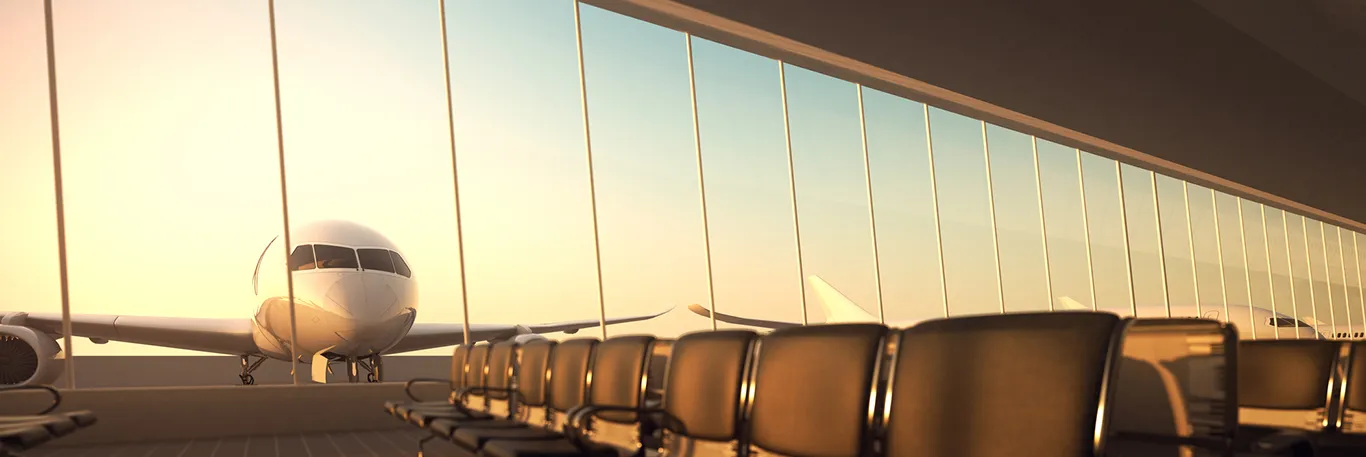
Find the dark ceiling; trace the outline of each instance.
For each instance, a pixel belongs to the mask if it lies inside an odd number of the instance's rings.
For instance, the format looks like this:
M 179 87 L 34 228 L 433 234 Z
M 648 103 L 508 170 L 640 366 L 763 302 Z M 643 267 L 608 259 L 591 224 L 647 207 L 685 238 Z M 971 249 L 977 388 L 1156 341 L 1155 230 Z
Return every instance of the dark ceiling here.
M 1355 0 L 1149 0 L 1138 2 L 1102 2 L 1075 0 L 992 1 L 976 0 L 838 2 L 826 0 L 675 0 L 682 4 L 1170 161 L 1356 221 L 1366 221 L 1366 180 L 1360 179 L 1366 168 L 1366 2 Z

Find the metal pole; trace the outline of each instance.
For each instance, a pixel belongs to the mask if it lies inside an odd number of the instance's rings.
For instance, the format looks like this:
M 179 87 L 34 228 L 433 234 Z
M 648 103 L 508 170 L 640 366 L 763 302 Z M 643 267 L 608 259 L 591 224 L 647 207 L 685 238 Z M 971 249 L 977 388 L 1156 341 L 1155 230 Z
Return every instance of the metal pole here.
M 1121 228 L 1123 243 L 1123 250 L 1125 261 L 1128 284 L 1127 290 L 1129 294 L 1132 316 L 1138 317 L 1134 286 L 1134 277 L 1131 251 L 1131 246 L 1127 224 L 1127 205 L 1125 187 L 1120 163 L 1115 160 L 1115 168 L 1117 180 L 1119 184 L 1119 189 L 1121 216 Z
M 1202 317 L 1201 302 L 1201 297 L 1199 291 L 1199 273 L 1195 250 L 1194 249 L 1194 239 L 1193 224 L 1191 219 L 1190 206 L 1190 200 L 1188 186 L 1188 182 L 1182 181 L 1183 201 L 1185 208 L 1186 221 L 1188 240 L 1188 246 L 1191 259 L 1195 297 L 1195 317 Z
M 1039 204 L 1039 212 L 1044 261 L 1045 284 L 1046 288 L 1048 305 L 1050 312 L 1055 310 L 1054 304 L 1053 287 L 1051 279 L 1051 264 L 1048 249 L 1048 236 L 1046 220 L 1045 202 L 1043 196 L 1037 145 L 1037 137 L 1031 136 L 1032 157 L 1036 183 L 1036 194 Z
M 1090 241 L 1089 219 L 1084 182 L 1084 173 L 1081 158 L 1081 150 L 1075 149 L 1077 159 L 1078 181 L 1081 194 L 1081 207 L 1083 219 L 1084 239 L 1085 250 L 1088 266 L 1087 270 L 1090 287 L 1091 308 L 1095 310 L 1099 308 L 1096 299 L 1096 291 L 1093 262 Z
M 1216 245 L 1216 256 L 1219 274 L 1219 280 L 1221 295 L 1221 301 L 1223 305 L 1223 321 L 1228 323 L 1228 309 L 1224 260 L 1222 256 L 1222 235 L 1220 229 L 1217 199 L 1217 195 L 1212 188 L 1210 192 L 1213 214 L 1214 230 Z
M 580 4 L 579 0 L 574 0 L 574 18 L 579 81 L 580 85 L 582 113 L 589 184 L 591 212 L 593 223 L 594 247 L 597 288 L 599 302 L 601 338 L 606 339 L 607 335 L 605 312 L 605 305 L 600 244 L 592 147 L 589 118 L 588 102 L 586 96 L 586 84 L 580 15 Z
M 1289 213 L 1283 210 L 1281 218 L 1283 230 L 1283 236 L 1285 243 L 1287 273 L 1289 280 L 1292 303 L 1292 310 L 1295 329 L 1295 339 L 1299 338 L 1298 330 L 1301 322 L 1298 312 L 1297 295 L 1295 289 L 1295 279 L 1293 269 L 1293 260 L 1291 254 L 1288 227 L 1288 220 Z
M 979 121 L 981 126 L 988 197 L 989 211 L 995 267 L 997 278 L 999 310 L 1002 314 L 1006 314 L 1003 279 L 1000 257 L 999 236 L 996 218 L 994 199 L 994 192 L 987 129 L 985 121 Z
M 922 104 L 924 112 L 932 196 L 932 205 L 934 218 L 939 270 L 941 278 L 941 294 L 943 301 L 944 318 L 950 317 L 949 302 L 947 291 L 947 276 L 944 257 L 943 246 L 942 227 L 939 208 L 937 180 L 936 176 L 929 107 L 928 105 Z
M 1246 238 L 1244 217 L 1243 210 L 1243 201 L 1241 197 L 1235 197 L 1236 199 L 1239 228 L 1240 240 L 1242 247 L 1243 267 L 1245 275 L 1245 284 L 1247 295 L 1247 305 L 1249 309 L 1249 323 L 1252 329 L 1252 333 L 1253 339 L 1257 339 L 1257 335 L 1255 322 L 1255 318 L 1252 311 L 1255 307 L 1253 301 L 1250 278 L 1250 266 L 1248 262 L 1247 249 L 1248 244 Z
M 443 69 L 448 123 L 449 145 L 452 161 L 453 188 L 456 220 L 456 237 L 459 267 L 460 294 L 462 306 L 462 321 L 464 340 L 465 345 L 471 344 L 465 256 L 463 241 L 463 221 L 458 169 L 458 160 L 454 127 L 452 90 L 450 80 L 450 62 L 448 44 L 448 33 L 445 9 L 445 0 L 438 0 L 440 20 L 441 44 L 443 59 Z
M 44 0 L 47 68 L 51 145 L 53 167 L 59 282 L 62 318 L 63 352 L 67 389 L 76 389 L 75 370 L 72 343 L 72 332 L 65 222 L 64 193 L 63 184 L 57 79 L 55 59 L 55 44 L 52 0 Z
M 1347 282 L 1345 256 L 1345 247 L 1342 242 L 1342 229 L 1335 226 L 1338 242 L 1340 267 L 1344 293 L 1345 306 L 1347 310 L 1347 329 L 1350 338 L 1354 331 L 1350 317 L 1350 290 Z
M 1258 204 L 1260 210 L 1262 231 L 1264 246 L 1264 251 L 1266 254 L 1266 266 L 1268 281 L 1272 304 L 1272 310 L 1274 314 L 1278 308 L 1276 301 L 1274 278 L 1270 256 L 1268 231 L 1265 214 L 1265 205 Z M 1279 339 L 1279 326 L 1273 326 L 1275 339 Z M 1255 319 L 1253 323 L 1255 329 Z
M 881 280 L 880 263 L 880 256 L 877 239 L 877 230 L 874 199 L 866 129 L 866 125 L 863 95 L 863 87 L 860 83 L 856 85 L 859 113 L 863 158 L 869 208 L 869 214 L 875 278 L 875 284 L 880 323 L 886 323 Z
M 1320 236 L 1325 278 L 1324 279 L 1326 292 L 1330 314 L 1330 329 L 1332 329 L 1333 337 L 1336 338 L 1338 333 L 1336 328 L 1334 302 L 1332 295 L 1331 274 L 1326 246 L 1327 242 L 1325 224 L 1320 221 Z
M 700 128 L 697 103 L 691 34 L 685 33 L 693 127 L 701 207 L 702 226 L 705 250 L 708 297 L 708 304 L 712 330 L 717 330 L 715 296 L 707 203 L 707 197 L 705 186 L 702 147 L 700 141 Z
M 785 81 L 785 62 L 777 61 L 779 69 L 780 85 L 786 152 L 787 156 L 794 228 L 799 275 L 799 287 L 801 291 L 802 313 L 802 325 L 808 325 L 809 321 L 807 305 L 806 281 L 804 271 L 804 265 L 801 246 L 800 221 L 795 180 L 795 168 L 790 131 L 787 92 Z
M 1165 252 L 1165 242 L 1161 219 L 1160 204 L 1160 200 L 1158 196 L 1158 188 L 1156 178 L 1157 174 L 1150 170 L 1150 181 L 1152 185 L 1152 197 L 1154 206 L 1156 226 L 1158 237 L 1158 249 L 1159 265 L 1164 304 L 1167 319 L 1172 317 L 1170 305 L 1170 292 L 1167 274 Z
M 289 268 L 289 259 L 292 247 L 289 219 L 286 165 L 282 121 L 283 122 L 280 92 L 278 54 L 274 0 L 269 0 L 269 17 L 276 128 L 277 132 L 277 147 L 284 231 L 283 236 L 285 247 L 284 253 L 286 269 L 286 280 L 289 297 L 289 315 L 291 338 L 290 342 L 291 362 L 291 374 L 295 385 L 301 384 L 300 375 L 297 369 L 299 356 L 297 347 L 298 335 L 296 321 L 296 308 L 292 272 Z
M 1313 284 L 1314 280 L 1312 272 L 1312 261 L 1309 254 L 1309 249 L 1307 225 L 1307 217 L 1301 216 L 1302 226 L 1302 237 L 1304 250 L 1306 258 L 1306 272 L 1308 276 L 1309 284 L 1309 293 L 1311 301 L 1312 313 L 1312 317 L 1315 321 L 1313 325 L 1317 340 L 1323 336 L 1320 329 L 1321 323 L 1317 318 L 1317 300 Z

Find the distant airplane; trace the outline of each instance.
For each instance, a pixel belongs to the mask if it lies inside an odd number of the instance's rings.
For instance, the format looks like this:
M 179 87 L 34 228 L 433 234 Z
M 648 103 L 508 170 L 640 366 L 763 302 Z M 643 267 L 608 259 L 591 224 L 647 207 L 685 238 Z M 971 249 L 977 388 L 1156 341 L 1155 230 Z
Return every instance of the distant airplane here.
M 1231 322 L 1239 329 L 1240 339 L 1252 339 L 1253 333 L 1249 328 L 1255 324 L 1257 337 L 1263 338 L 1275 335 L 1279 327 L 1282 337 L 1313 339 L 1321 336 L 1306 321 L 1318 323 L 1311 318 L 1297 320 L 1288 316 L 1261 308 L 1229 304 L 1228 309 L 1228 319 L 1219 318 L 1224 311 L 1222 306 L 1212 309 L 1202 309 L 1204 318 Z M 817 302 L 827 317 L 824 323 L 842 323 L 879 322 L 878 317 L 868 312 L 822 279 L 813 275 L 808 280 L 817 297 Z M 800 326 L 800 323 L 765 320 L 735 316 L 717 312 L 715 317 L 718 322 L 772 329 Z M 1059 310 L 1079 310 L 1092 311 L 1091 307 L 1084 305 L 1069 297 L 1059 297 Z M 1141 305 L 1138 314 L 1146 316 L 1165 316 L 1166 312 L 1161 306 Z M 1173 316 L 1194 315 L 1196 310 L 1194 306 L 1172 307 Z M 710 319 L 712 312 L 705 307 L 695 304 L 688 307 L 691 312 Z M 918 320 L 887 322 L 889 326 L 904 327 L 916 324 Z
M 382 355 L 463 344 L 465 337 L 462 323 L 415 323 L 418 304 L 418 283 L 401 252 L 389 239 L 373 229 L 348 221 L 321 221 L 292 230 L 292 249 L 288 263 L 293 279 L 299 362 L 312 365 L 312 380 L 324 384 L 331 362 L 346 362 L 350 382 L 358 382 L 360 368 L 366 369 L 369 382 L 382 381 Z M 116 341 L 241 356 L 242 368 L 239 376 L 243 384 L 254 384 L 252 373 L 266 358 L 290 361 L 290 304 L 281 257 L 285 253 L 273 238 L 259 257 L 252 279 L 252 288 L 262 300 L 254 318 L 233 319 L 71 314 L 72 337 L 85 337 L 98 344 Z M 62 350 L 55 340 L 63 334 L 61 313 L 0 312 L 0 384 L 50 384 L 62 373 L 63 363 L 54 360 Z M 581 329 L 600 326 L 605 322 L 595 319 L 529 325 L 507 324 L 469 324 L 471 341 L 529 340 L 546 339 L 541 334 L 557 332 L 574 333 Z M 197 297 L 150 296 L 149 300 L 168 301 L 194 307 Z M 664 314 L 673 308 L 653 315 L 605 319 L 607 325 L 647 320 Z

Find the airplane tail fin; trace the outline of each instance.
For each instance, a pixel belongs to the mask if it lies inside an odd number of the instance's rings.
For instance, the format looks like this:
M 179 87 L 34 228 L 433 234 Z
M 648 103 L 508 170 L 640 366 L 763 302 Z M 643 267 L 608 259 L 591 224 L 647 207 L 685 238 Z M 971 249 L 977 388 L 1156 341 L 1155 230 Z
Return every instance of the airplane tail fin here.
M 1063 296 L 1058 298 L 1058 310 L 1079 311 L 1094 311 L 1091 307 L 1084 305 L 1069 297 Z
M 811 275 L 808 280 L 817 296 L 819 304 L 826 316 L 826 323 L 880 322 L 878 318 L 868 312 L 816 275 Z

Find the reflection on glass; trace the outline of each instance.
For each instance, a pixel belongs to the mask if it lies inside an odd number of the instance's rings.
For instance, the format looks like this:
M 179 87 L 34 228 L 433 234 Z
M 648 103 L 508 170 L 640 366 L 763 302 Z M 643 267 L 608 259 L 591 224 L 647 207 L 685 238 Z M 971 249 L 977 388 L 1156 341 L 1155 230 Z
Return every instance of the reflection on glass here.
M 1340 246 L 1340 241 L 1336 233 L 1337 227 L 1321 222 L 1320 227 L 1323 241 L 1326 267 L 1326 276 L 1327 294 L 1333 319 L 1332 334 L 1334 338 L 1349 338 L 1352 330 L 1347 312 L 1347 304 L 1345 294 L 1343 277 L 1342 254 Z
M 1214 194 L 1212 190 L 1201 186 L 1186 183 L 1192 247 L 1195 257 L 1195 268 L 1198 285 L 1199 299 L 1196 311 L 1198 316 L 1223 320 L 1225 315 L 1226 292 L 1222 275 L 1221 248 L 1218 236 L 1218 221 L 1216 217 Z
M 982 122 L 936 108 L 930 107 L 930 127 L 943 245 L 949 314 L 954 316 L 995 313 L 1001 313 L 999 281 L 997 273 L 989 199 L 988 184 Z
M 45 45 L 44 8 L 42 2 L 0 2 L 0 58 L 4 69 L 0 74 L 0 131 L 0 168 L 5 176 L 0 181 L 0 203 L 4 216 L 0 223 L 0 252 L 4 252 L 6 261 L 0 263 L 0 290 L 5 290 L 6 311 L 61 314 L 61 303 L 55 225 L 55 207 Z M 64 374 L 52 383 L 59 387 L 68 387 Z M 62 365 L 65 360 L 51 360 Z
M 1294 295 L 1294 315 L 1299 321 L 1317 329 L 1316 310 L 1310 275 L 1308 253 L 1308 242 L 1305 232 L 1306 223 L 1304 217 L 1283 211 L 1284 221 L 1286 225 L 1288 255 L 1290 260 L 1292 283 L 1292 291 Z
M 1085 220 L 1084 200 L 1082 191 L 1078 151 L 1049 141 L 1037 140 L 1038 162 L 1047 239 L 1048 258 L 1055 310 L 1064 310 L 1074 306 L 1094 310 L 1094 294 Z
M 1262 211 L 1266 234 L 1267 251 L 1269 256 L 1269 268 L 1272 274 L 1271 287 L 1276 312 L 1288 316 L 1299 316 L 1297 309 L 1298 300 L 1295 291 L 1295 281 L 1292 273 L 1292 258 L 1288 234 L 1288 223 L 1284 211 L 1274 208 L 1268 209 L 1263 205 Z M 1277 327 L 1277 338 L 1297 338 L 1298 334 L 1297 329 Z
M 878 241 L 885 319 L 890 324 L 914 322 L 944 316 L 945 312 L 933 189 L 931 182 L 931 167 L 925 125 L 925 105 L 870 89 L 864 88 L 864 105 L 868 156 L 877 217 Z
M 1247 200 L 1239 199 L 1239 213 L 1242 230 L 1240 234 L 1243 242 L 1245 256 L 1242 260 L 1246 266 L 1245 270 L 1250 302 L 1253 308 L 1274 312 L 1276 307 L 1271 265 L 1266 225 L 1263 219 L 1263 205 Z M 1258 333 L 1259 326 L 1252 320 L 1233 323 L 1241 328 L 1246 325 L 1256 339 L 1273 339 L 1278 336 L 1274 334 Z M 1255 319 L 1255 315 L 1250 313 L 1250 319 Z
M 1124 218 L 1117 162 L 1082 151 L 1081 162 L 1084 194 L 1097 309 L 1123 315 L 1134 315 L 1134 304 L 1132 300 L 1128 252 L 1125 247 L 1126 239 Z
M 802 263 L 805 275 L 819 277 L 862 307 L 860 311 L 874 322 L 878 321 L 876 277 L 874 270 L 866 175 L 864 169 L 857 87 L 853 84 L 784 63 L 789 127 L 801 228 Z M 810 322 L 821 322 L 830 317 L 813 288 L 808 284 L 808 314 Z
M 1222 192 L 1214 191 L 1217 223 L 1219 260 L 1222 276 L 1224 304 L 1231 314 L 1225 314 L 1222 320 L 1241 326 L 1247 324 L 1230 320 L 1237 316 L 1244 314 L 1236 310 L 1246 309 L 1250 312 L 1251 300 L 1248 279 L 1247 263 L 1242 220 L 1240 216 L 1240 199 Z M 1251 334 L 1253 330 L 1248 328 L 1247 333 Z
M 594 165 L 606 315 L 610 317 L 656 314 L 674 303 L 707 303 L 709 294 L 692 113 L 686 37 L 682 33 L 584 4 L 580 10 L 588 110 Z M 642 333 L 671 338 L 690 331 L 710 329 L 710 323 L 692 313 L 670 313 L 657 319 L 609 327 L 608 335 Z
M 716 306 L 718 312 L 766 320 L 801 323 L 802 319 L 802 280 L 796 252 L 781 97 L 776 61 L 695 37 L 692 45 L 697 111 L 706 188 Z M 718 328 L 735 328 L 731 324 L 718 323 Z
M 1048 311 L 1051 300 L 1048 283 L 1047 262 L 1043 235 L 1037 177 L 1034 166 L 1033 138 L 1011 130 L 987 124 L 987 143 L 991 161 L 992 193 L 996 218 L 996 231 L 999 242 L 1001 279 L 1006 312 Z
M 1196 280 L 1191 243 L 1191 235 L 1188 215 L 1185 182 L 1163 175 L 1156 175 L 1156 188 L 1158 196 L 1162 237 L 1171 315 L 1175 317 L 1198 317 L 1199 284 Z
M 246 283 L 246 274 L 282 227 L 271 79 L 256 77 L 270 72 L 266 11 L 257 5 L 181 3 L 129 5 L 97 2 L 54 4 L 54 16 L 60 18 L 55 37 L 59 91 L 71 310 L 73 315 L 127 315 L 248 320 L 270 298 L 285 297 L 286 250 L 282 247 L 265 256 L 255 289 Z M 184 378 L 130 375 L 95 356 L 82 364 L 78 387 L 147 386 L 184 382 Z M 158 346 L 121 343 L 94 344 L 83 338 L 74 340 L 73 353 L 85 356 L 161 355 L 202 355 L 206 353 L 167 348 L 175 339 L 151 338 Z M 291 382 L 288 362 L 271 361 L 254 374 L 259 384 Z M 6 64 L 3 79 L 27 78 L 31 69 Z M 47 147 L 47 130 L 33 129 L 43 133 L 26 148 Z M 219 373 L 222 383 L 236 383 L 236 369 Z M 48 119 L 2 124 L 5 130 Z M 36 224 L 42 230 L 52 230 L 49 215 Z M 149 278 L 155 278 L 155 299 L 148 299 Z M 194 262 L 186 264 L 186 246 L 194 246 Z M 287 322 L 274 336 L 290 338 Z M 207 347 L 231 354 L 235 348 Z M 34 25 L 42 30 L 41 9 Z M 31 116 L 46 110 L 29 106 Z M 11 160 L 12 150 L 5 148 L 5 160 Z M 34 172 L 46 187 L 51 182 Z M 31 88 L 45 96 L 42 85 Z M 2 133 L 0 141 L 14 141 Z
M 1313 305 L 1313 316 L 1316 322 L 1315 327 L 1319 334 L 1328 337 L 1333 336 L 1333 317 L 1332 296 L 1329 292 L 1330 287 L 1327 281 L 1327 271 L 1326 248 L 1323 237 L 1323 227 L 1320 221 L 1302 217 L 1302 227 L 1306 236 L 1306 244 L 1309 278 L 1311 282 L 1310 295 Z
M 447 2 L 446 13 L 457 156 L 470 320 L 474 323 L 507 323 L 550 322 L 600 319 L 600 308 L 592 210 L 586 156 L 573 5 L 547 8 L 535 0 L 486 2 Z M 586 329 L 579 336 L 600 336 L 600 329 Z M 408 259 L 421 275 L 425 270 L 416 258 Z M 441 196 L 437 189 L 429 189 L 419 195 Z M 451 266 L 449 257 L 432 263 Z M 549 334 L 552 339 L 566 338 L 566 334 Z M 453 278 L 456 272 L 448 271 L 440 277 Z M 408 51 L 391 55 L 418 55 Z
M 1154 187 L 1154 174 L 1150 171 L 1125 164 L 1120 164 L 1122 190 L 1132 270 L 1134 299 L 1138 317 L 1167 317 L 1167 290 L 1161 233 L 1159 224 L 1156 191 Z

